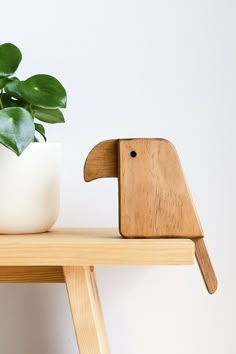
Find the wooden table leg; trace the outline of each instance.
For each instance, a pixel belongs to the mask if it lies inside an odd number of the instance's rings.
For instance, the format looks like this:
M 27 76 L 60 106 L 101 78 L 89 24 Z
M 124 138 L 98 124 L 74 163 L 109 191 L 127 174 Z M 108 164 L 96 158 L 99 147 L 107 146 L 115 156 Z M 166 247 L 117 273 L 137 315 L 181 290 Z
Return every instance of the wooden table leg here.
M 102 312 L 99 299 L 94 271 L 93 267 L 85 266 L 65 266 L 63 269 L 71 310 L 78 344 L 80 352 L 80 354 L 110 354 L 108 342 L 106 336 L 105 327 Z
M 203 238 L 192 239 L 195 243 L 195 253 L 197 261 L 203 277 L 206 286 L 209 293 L 212 294 L 217 290 L 218 282 L 209 256 L 207 250 L 205 243 Z

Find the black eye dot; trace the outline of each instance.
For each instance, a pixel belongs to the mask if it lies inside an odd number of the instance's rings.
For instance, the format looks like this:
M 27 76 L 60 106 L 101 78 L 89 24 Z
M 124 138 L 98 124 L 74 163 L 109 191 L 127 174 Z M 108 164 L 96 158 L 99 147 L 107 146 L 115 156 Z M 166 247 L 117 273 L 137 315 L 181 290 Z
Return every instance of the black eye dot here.
M 131 151 L 130 154 L 130 156 L 134 158 L 134 157 L 138 156 L 137 155 L 136 151 Z

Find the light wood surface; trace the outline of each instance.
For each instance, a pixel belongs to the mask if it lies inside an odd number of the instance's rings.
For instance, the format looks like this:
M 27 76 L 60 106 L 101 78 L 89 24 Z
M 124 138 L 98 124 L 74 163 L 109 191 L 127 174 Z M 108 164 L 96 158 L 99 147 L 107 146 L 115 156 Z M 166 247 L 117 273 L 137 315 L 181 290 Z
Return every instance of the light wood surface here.
M 207 250 L 203 237 L 199 239 L 194 239 L 195 245 L 195 252 L 197 261 L 203 277 L 206 286 L 209 293 L 212 294 L 217 290 L 218 282 L 209 256 Z
M 64 277 L 62 267 L 50 266 L 51 267 L 43 266 L 2 266 L 0 269 L 0 282 L 11 283 L 59 283 L 64 282 Z
M 67 266 L 63 268 L 72 314 L 76 335 L 80 352 L 80 354 L 110 354 L 108 343 L 106 336 L 105 327 L 100 304 L 94 272 L 90 267 L 74 267 Z
M 108 177 L 117 177 L 118 175 L 117 149 L 117 144 L 118 140 L 116 138 L 112 140 L 107 140 L 102 142 L 98 144 L 92 149 L 87 158 L 85 162 L 84 171 L 84 179 L 88 182 L 95 179 L 99 178 Z
M 0 235 L 0 266 L 32 266 L 97 265 L 142 265 L 193 264 L 194 260 L 194 245 L 191 240 L 177 239 L 125 239 L 121 237 L 117 229 L 111 228 L 66 228 L 62 229 L 56 229 L 47 233 L 27 235 Z
M 191 238 L 203 236 L 203 232 L 183 174 L 177 154 L 173 146 L 169 141 L 162 139 L 127 139 L 118 141 L 119 153 L 119 210 L 120 232 L 125 237 L 178 237 Z M 136 153 L 135 157 L 131 156 L 132 152 Z

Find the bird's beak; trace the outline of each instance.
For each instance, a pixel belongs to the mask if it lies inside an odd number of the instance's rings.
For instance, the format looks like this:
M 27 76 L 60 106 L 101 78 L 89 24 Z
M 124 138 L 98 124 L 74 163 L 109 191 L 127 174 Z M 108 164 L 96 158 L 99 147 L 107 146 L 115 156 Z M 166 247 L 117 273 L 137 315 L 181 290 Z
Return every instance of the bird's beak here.
M 86 182 L 88 182 L 98 178 L 111 177 L 118 177 L 118 139 L 111 139 L 113 140 L 108 140 L 101 142 L 94 147 L 90 152 L 85 162 L 84 169 L 84 178 Z

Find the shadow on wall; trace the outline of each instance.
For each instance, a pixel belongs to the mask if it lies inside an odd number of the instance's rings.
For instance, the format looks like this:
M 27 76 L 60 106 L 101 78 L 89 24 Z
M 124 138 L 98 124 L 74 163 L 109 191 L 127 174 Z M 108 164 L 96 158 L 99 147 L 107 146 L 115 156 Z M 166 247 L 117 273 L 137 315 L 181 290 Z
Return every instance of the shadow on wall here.
M 67 296 L 66 289 L 64 284 L 0 284 L 0 331 L 1 335 L 0 354 L 18 354 L 24 353 L 37 354 L 63 354 L 67 353 L 70 347 L 70 354 L 78 354 L 78 352 L 75 335 L 71 335 L 69 339 L 65 341 L 65 327 L 69 333 L 74 333 L 73 325 Z M 18 348 L 18 352 L 16 353 L 16 348 Z

